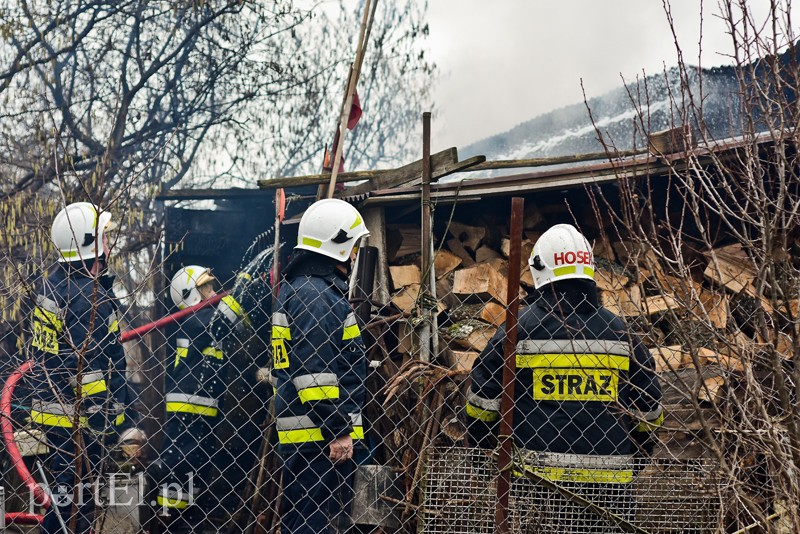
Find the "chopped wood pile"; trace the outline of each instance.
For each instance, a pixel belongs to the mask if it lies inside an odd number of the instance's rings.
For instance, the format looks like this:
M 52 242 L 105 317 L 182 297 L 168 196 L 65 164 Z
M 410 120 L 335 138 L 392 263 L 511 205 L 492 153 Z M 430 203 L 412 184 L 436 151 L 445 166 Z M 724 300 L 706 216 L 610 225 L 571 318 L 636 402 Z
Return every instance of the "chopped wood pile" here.
M 701 414 L 692 406 L 699 404 L 705 419 L 715 425 L 714 407 L 734 393 L 747 367 L 763 357 L 764 349 L 772 344 L 784 359 L 792 359 L 793 349 L 782 333 L 765 340 L 756 325 L 758 314 L 776 315 L 773 302 L 757 292 L 755 263 L 739 244 L 724 246 L 708 251 L 700 268 L 692 267 L 691 276 L 676 276 L 669 261 L 650 248 L 630 242 L 611 242 L 599 237 L 593 240 L 597 269 L 595 277 L 602 305 L 623 318 L 651 351 L 664 390 L 667 421 L 661 438 L 670 457 L 698 455 L 703 448 L 696 444 L 693 433 L 699 431 Z M 388 226 L 387 231 L 395 236 L 388 246 L 393 303 L 408 319 L 398 335 L 401 339 L 397 349 L 409 359 L 414 350 L 413 326 L 420 294 L 434 282 L 441 356 L 437 362 L 467 375 L 477 357 L 505 320 L 509 247 L 508 235 L 497 236 L 497 228 L 451 220 L 444 235 L 437 235 L 433 277 L 420 267 L 420 232 L 418 226 Z M 527 261 L 536 240 L 549 225 L 546 214 L 529 205 L 525 215 L 520 287 L 521 302 L 534 288 Z M 798 311 L 797 302 L 781 302 L 778 308 Z

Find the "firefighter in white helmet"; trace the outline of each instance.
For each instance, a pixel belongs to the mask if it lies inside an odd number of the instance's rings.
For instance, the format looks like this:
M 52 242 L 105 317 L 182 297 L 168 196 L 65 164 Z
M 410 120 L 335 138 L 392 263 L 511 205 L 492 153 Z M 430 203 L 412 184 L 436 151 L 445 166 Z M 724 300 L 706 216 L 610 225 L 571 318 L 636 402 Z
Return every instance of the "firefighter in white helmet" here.
M 202 532 L 210 528 L 205 506 L 200 505 L 211 482 L 207 475 L 213 471 L 211 461 L 216 445 L 214 430 L 220 416 L 220 404 L 224 389 L 222 374 L 224 355 L 213 341 L 209 326 L 216 307 L 206 306 L 181 319 L 176 326 L 173 351 L 167 357 L 165 387 L 166 420 L 162 450 L 157 461 L 150 466 L 149 473 L 156 486 L 156 504 L 162 518 L 168 518 L 170 532 Z M 169 289 L 172 302 L 180 310 L 197 305 L 216 295 L 215 278 L 209 268 L 190 264 L 178 270 L 173 276 Z M 220 302 L 217 307 L 228 306 Z
M 348 299 L 348 276 L 360 240 L 369 234 L 359 211 L 342 200 L 328 199 L 313 203 L 301 218 L 295 255 L 285 271 L 272 321 L 273 380 L 276 387 L 275 408 L 280 453 L 284 458 L 281 522 L 281 532 L 285 534 L 336 532 L 336 524 L 346 529 L 352 498 L 352 481 L 355 465 L 353 458 L 354 448 L 364 437 L 362 414 L 365 398 L 364 383 L 367 366 L 365 350 L 356 316 Z
M 655 442 L 654 432 L 662 422 L 661 392 L 650 353 L 623 322 L 599 303 L 594 277 L 595 265 L 590 243 L 574 226 L 560 223 L 548 229 L 535 243 L 529 263 L 537 292 L 531 304 L 523 309 L 519 317 L 516 362 L 515 415 L 513 423 L 513 441 L 549 479 L 580 492 L 595 491 L 620 497 L 609 505 L 622 516 L 630 517 L 630 500 L 622 497 L 635 472 L 634 456 L 649 456 Z M 500 416 L 505 328 L 501 328 L 478 358 L 471 373 L 472 382 L 466 405 L 472 442 L 480 446 L 493 446 Z M 545 518 L 542 527 L 553 532 L 616 532 L 612 525 L 587 512 L 560 519 Z
M 128 390 L 125 378 L 126 365 L 122 347 L 119 341 L 118 303 L 112 289 L 113 279 L 105 273 L 113 242 L 106 233 L 113 227 L 111 212 L 87 202 L 79 202 L 65 206 L 54 218 L 51 230 L 51 239 L 58 255 L 58 267 L 51 269 L 49 275 L 35 281 L 30 320 L 30 348 L 34 360 L 44 370 L 31 409 L 31 421 L 44 427 L 50 446 L 49 468 L 52 478 L 47 481 L 55 490 L 57 505 L 51 506 L 46 513 L 42 529 L 46 533 L 61 532 L 60 519 L 68 525 L 76 520 L 76 532 L 88 532 L 94 516 L 95 503 L 89 482 L 101 476 L 100 468 L 108 453 L 107 444 L 113 444 L 120 431 L 129 424 L 126 414 Z M 77 518 L 71 516 L 76 477 L 75 462 L 76 440 L 80 436 L 83 462 L 79 478 L 85 490 L 76 508 Z M 75 433 L 76 421 L 83 431 Z

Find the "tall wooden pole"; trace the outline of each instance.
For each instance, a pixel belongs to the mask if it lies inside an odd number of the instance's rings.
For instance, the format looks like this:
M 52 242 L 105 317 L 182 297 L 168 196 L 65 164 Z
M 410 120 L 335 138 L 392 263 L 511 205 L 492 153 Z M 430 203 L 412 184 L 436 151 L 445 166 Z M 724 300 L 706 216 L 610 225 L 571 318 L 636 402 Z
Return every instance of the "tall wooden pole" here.
M 507 534 L 510 530 L 508 515 L 511 472 L 510 468 L 513 439 L 513 418 L 514 390 L 516 374 L 516 354 L 519 301 L 519 288 L 521 257 L 521 246 L 524 212 L 524 199 L 515 196 L 512 200 L 512 208 L 510 228 L 510 242 L 508 284 L 507 290 L 506 335 L 504 342 L 504 364 L 502 376 L 501 416 L 500 420 L 498 462 L 499 472 L 497 484 L 497 499 L 495 515 L 496 533 Z
M 420 293 L 421 298 L 429 294 L 426 278 L 428 278 L 432 268 L 431 253 L 431 245 L 432 241 L 431 228 L 430 193 L 431 173 L 430 151 L 431 147 L 431 112 L 423 112 L 423 136 L 421 214 L 421 261 L 423 277 Z M 427 307 L 429 299 L 420 298 L 420 312 L 423 319 L 420 337 L 420 360 L 430 362 L 431 336 L 437 334 L 431 332 L 432 324 L 430 311 Z
M 342 157 L 345 135 L 350 112 L 358 80 L 359 79 L 365 51 L 369 38 L 377 4 L 377 0 L 368 0 L 365 5 L 365 9 L 360 32 L 355 61 L 351 69 L 347 89 L 345 105 L 340 114 L 339 129 L 339 140 L 332 165 L 331 178 L 329 184 L 327 198 L 333 197 L 340 162 Z

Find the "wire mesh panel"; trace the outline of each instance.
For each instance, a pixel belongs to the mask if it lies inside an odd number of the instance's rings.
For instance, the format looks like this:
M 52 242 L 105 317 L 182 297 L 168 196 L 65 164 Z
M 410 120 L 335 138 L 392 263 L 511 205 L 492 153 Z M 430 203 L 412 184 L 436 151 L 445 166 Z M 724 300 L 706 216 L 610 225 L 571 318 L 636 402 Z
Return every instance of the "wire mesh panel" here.
M 717 466 L 709 460 L 678 461 L 674 460 L 652 460 L 638 473 L 631 484 L 584 484 L 572 482 L 556 482 L 566 495 L 524 477 L 517 470 L 513 480 L 509 504 L 511 529 L 515 533 L 614 533 L 628 530 L 601 515 L 601 511 L 611 512 L 640 528 L 652 533 L 714 533 L 720 530 L 719 499 L 722 488 Z M 499 471 L 490 451 L 457 447 L 435 447 L 428 452 L 422 503 L 420 533 L 493 533 L 495 528 L 496 481 Z M 525 462 L 535 470 L 547 470 L 548 464 L 536 465 L 529 459 Z M 593 510 L 572 496 L 578 496 L 603 510 Z

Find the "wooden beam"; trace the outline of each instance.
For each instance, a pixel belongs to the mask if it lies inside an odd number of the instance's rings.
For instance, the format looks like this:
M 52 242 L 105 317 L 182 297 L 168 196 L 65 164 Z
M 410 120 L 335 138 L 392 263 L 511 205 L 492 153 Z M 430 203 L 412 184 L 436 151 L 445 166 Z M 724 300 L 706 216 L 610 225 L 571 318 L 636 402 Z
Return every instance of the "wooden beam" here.
M 469 169 L 470 172 L 474 171 L 497 170 L 505 169 L 537 167 L 569 163 L 615 159 L 637 155 L 646 154 L 648 150 L 629 150 L 609 153 L 603 152 L 545 158 L 509 160 L 487 161 L 475 165 Z
M 450 164 L 443 164 L 440 168 L 434 169 L 432 176 L 432 182 L 448 175 L 467 170 L 471 170 L 474 166 L 482 163 L 486 160 L 485 156 L 481 155 L 479 156 L 475 156 L 462 161 L 457 161 Z M 399 183 L 394 185 L 396 186 L 407 185 L 412 187 L 421 183 L 420 178 L 416 178 L 406 184 Z M 376 187 L 375 189 L 380 189 Z
M 422 174 L 422 159 L 396 169 L 347 172 L 337 175 L 337 183 L 341 183 L 365 180 L 373 180 L 390 183 L 388 187 L 392 187 L 391 183 L 396 179 L 400 179 L 402 184 Z M 330 179 L 330 174 L 318 174 L 302 176 L 265 179 L 257 181 L 260 189 L 273 189 L 309 185 L 327 184 Z M 453 147 L 432 155 L 431 160 L 434 177 L 444 165 L 458 162 L 457 149 Z M 348 190 L 348 194 L 358 194 L 353 193 Z
M 229 188 L 231 189 L 179 189 L 162 191 L 156 196 L 156 200 L 160 200 L 164 201 L 169 200 L 196 200 L 219 199 L 235 198 L 259 196 L 265 196 L 270 199 L 274 193 L 257 189 Z

